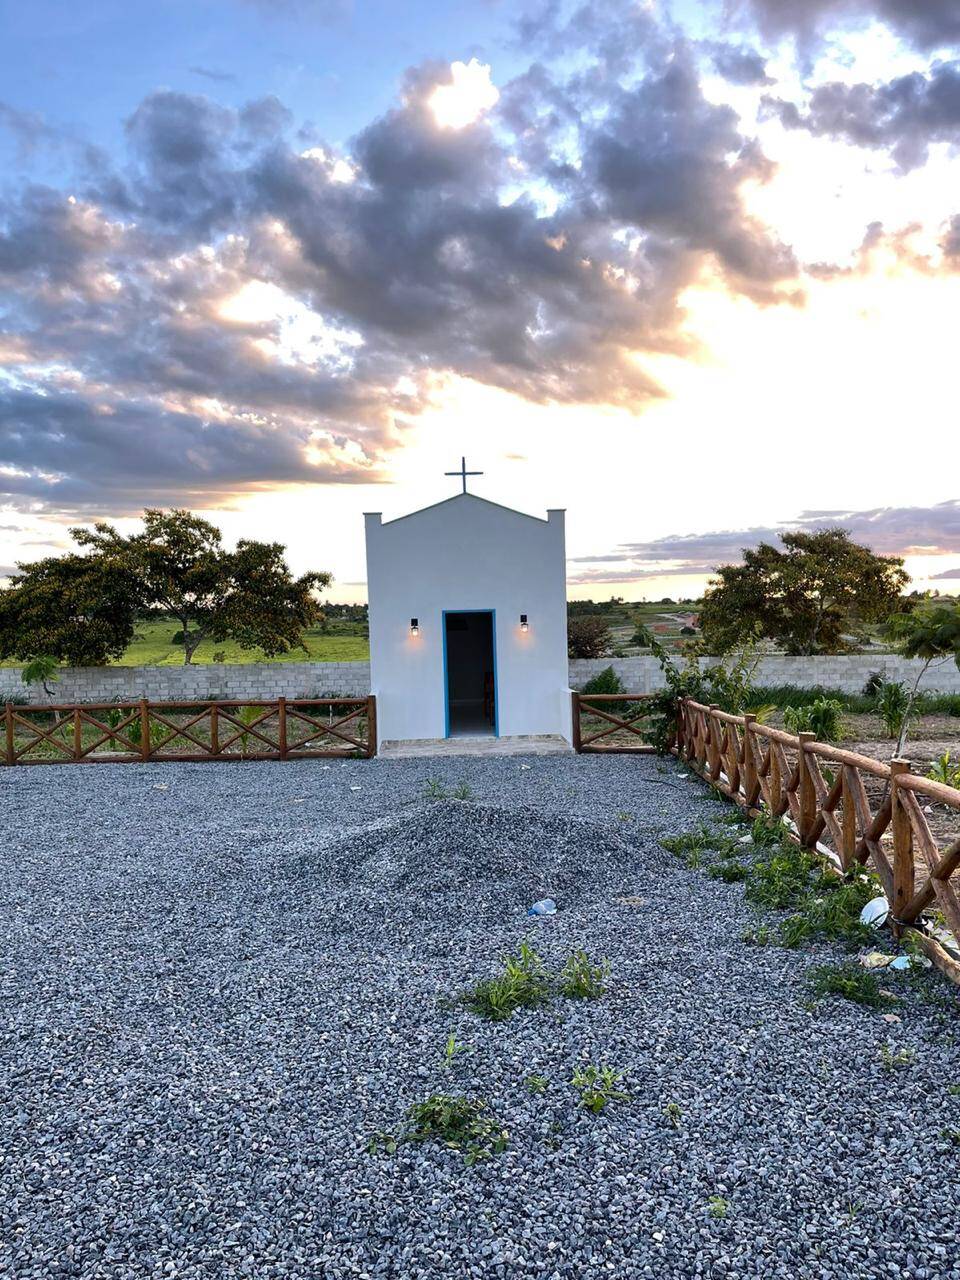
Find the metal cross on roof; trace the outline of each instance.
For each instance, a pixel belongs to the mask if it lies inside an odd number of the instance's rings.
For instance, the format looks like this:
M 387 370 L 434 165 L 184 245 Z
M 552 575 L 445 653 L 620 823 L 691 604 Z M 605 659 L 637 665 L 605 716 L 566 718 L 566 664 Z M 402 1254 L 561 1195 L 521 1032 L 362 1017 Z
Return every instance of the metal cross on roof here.
M 462 480 L 462 493 L 467 494 L 467 486 L 466 481 L 468 476 L 480 475 L 485 474 L 481 471 L 468 471 L 466 468 L 465 457 L 461 458 L 461 468 L 456 471 L 452 471 L 443 473 L 448 476 L 460 476 Z

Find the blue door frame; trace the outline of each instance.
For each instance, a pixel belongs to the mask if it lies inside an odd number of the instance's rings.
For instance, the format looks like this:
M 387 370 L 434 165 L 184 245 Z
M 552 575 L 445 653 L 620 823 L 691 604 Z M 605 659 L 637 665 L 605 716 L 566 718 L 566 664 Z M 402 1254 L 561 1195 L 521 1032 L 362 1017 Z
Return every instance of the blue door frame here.
M 443 667 L 443 678 L 445 721 L 445 738 L 451 737 L 449 687 L 446 619 L 449 614 L 488 614 L 491 619 L 491 631 L 493 658 L 494 698 L 494 715 L 493 736 L 499 737 L 499 691 L 497 654 L 496 609 L 452 609 L 442 611 Z

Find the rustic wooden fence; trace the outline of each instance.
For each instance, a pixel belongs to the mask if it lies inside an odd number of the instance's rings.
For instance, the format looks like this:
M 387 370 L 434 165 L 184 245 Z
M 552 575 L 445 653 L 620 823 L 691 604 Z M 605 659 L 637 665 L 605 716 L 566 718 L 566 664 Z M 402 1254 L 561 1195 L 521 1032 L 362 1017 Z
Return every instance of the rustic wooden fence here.
M 290 699 L 161 703 L 146 702 L 28 706 L 6 703 L 3 761 L 6 766 L 58 763 L 238 760 L 280 760 L 353 756 L 372 757 L 376 752 L 376 705 L 374 696 L 363 698 Z
M 647 705 L 651 702 L 653 694 L 586 694 L 572 691 L 572 725 L 574 750 L 580 753 L 594 753 L 649 754 L 655 749 L 645 741 L 645 726 L 648 719 Z
M 960 886 L 954 873 L 960 866 L 960 838 L 952 838 L 942 848 L 927 819 L 938 811 L 948 820 L 934 825 L 955 831 L 960 821 L 960 791 L 912 773 L 909 760 L 880 761 L 816 741 L 812 733 L 793 734 L 758 723 L 753 715 L 736 716 L 691 700 L 680 701 L 675 752 L 721 792 L 752 813 L 785 819 L 799 844 L 820 852 L 843 873 L 856 863 L 868 866 L 877 874 L 890 906 L 890 924 L 897 933 L 920 923 L 922 912 L 938 908 L 950 933 L 960 939 Z M 960 982 L 960 962 L 926 931 L 915 934 L 929 955 L 954 981 Z

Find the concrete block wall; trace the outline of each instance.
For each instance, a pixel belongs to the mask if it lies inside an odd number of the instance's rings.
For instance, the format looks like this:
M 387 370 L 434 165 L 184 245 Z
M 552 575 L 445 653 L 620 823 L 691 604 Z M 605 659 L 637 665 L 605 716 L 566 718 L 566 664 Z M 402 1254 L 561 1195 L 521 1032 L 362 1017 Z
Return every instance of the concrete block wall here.
M 762 685 L 794 684 L 803 687 L 823 685 L 850 693 L 859 693 L 872 672 L 879 671 L 889 680 L 913 684 L 923 664 L 920 660 L 909 660 L 893 654 L 802 657 L 770 656 L 761 659 L 754 677 L 755 683 Z M 628 691 L 638 693 L 652 692 L 663 686 L 664 680 L 658 662 L 651 656 L 626 658 L 576 659 L 570 660 L 570 683 L 572 688 L 579 688 L 603 669 L 611 665 Z M 933 691 L 960 694 L 960 670 L 951 657 L 930 665 L 920 687 Z M 701 665 L 708 666 L 712 660 L 703 658 Z
M 344 662 L 336 663 L 271 663 L 240 665 L 213 664 L 200 666 L 116 667 L 62 669 L 49 697 L 38 686 L 28 689 L 21 681 L 19 668 L 0 668 L 0 702 L 7 698 L 25 699 L 38 703 L 54 703 L 134 701 L 144 697 L 153 702 L 229 699 L 269 700 L 281 696 L 296 698 L 330 695 L 365 698 L 370 690 L 370 671 L 368 662 Z
M 40 703 L 55 703 L 133 701 L 143 697 L 153 701 L 296 698 L 329 695 L 364 697 L 370 692 L 370 665 L 365 662 L 344 662 L 62 669 L 49 697 L 39 688 L 28 689 L 21 681 L 19 668 L 0 668 L 0 702 L 10 698 Z M 872 671 L 882 671 L 887 679 L 913 683 L 921 664 L 892 655 L 852 655 L 807 658 L 772 656 L 761 659 L 755 678 L 758 684 L 822 685 L 859 693 Z M 659 665 L 652 656 L 626 658 L 576 659 L 569 661 L 570 686 L 577 689 L 606 666 L 613 666 L 628 692 L 649 693 L 664 685 Z M 960 693 L 960 671 L 951 658 L 930 666 L 922 686 L 935 691 Z

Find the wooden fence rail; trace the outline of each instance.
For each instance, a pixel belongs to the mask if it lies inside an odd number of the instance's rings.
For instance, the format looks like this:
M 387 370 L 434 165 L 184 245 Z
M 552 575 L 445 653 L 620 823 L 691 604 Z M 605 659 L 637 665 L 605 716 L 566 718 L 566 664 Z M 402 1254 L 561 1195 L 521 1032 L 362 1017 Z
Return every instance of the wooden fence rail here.
M 938 909 L 954 939 L 960 939 L 960 876 L 960 838 L 954 838 L 942 849 L 927 819 L 932 805 L 945 806 L 950 822 L 960 828 L 960 790 L 911 773 L 909 761 L 899 758 L 887 763 L 816 741 L 812 733 L 793 734 L 757 723 L 754 716 L 730 714 L 686 698 L 680 702 L 675 752 L 718 790 L 755 815 L 763 814 L 784 819 L 798 843 L 823 855 L 842 873 L 858 863 L 868 866 L 877 874 L 890 906 L 890 923 L 897 933 L 920 923 L 921 914 L 930 908 Z M 960 982 L 960 960 L 928 933 L 916 933 L 929 956 L 955 981 Z
M 647 694 L 587 694 L 572 690 L 572 706 L 573 746 L 578 753 L 651 753 L 655 749 L 645 741 L 644 726 L 647 719 L 647 706 L 654 696 Z
M 373 695 L 365 698 L 343 698 L 195 701 L 152 703 L 142 699 L 137 702 L 30 706 L 6 703 L 3 762 L 6 766 L 60 763 L 237 760 L 279 760 L 355 756 L 372 757 L 376 752 L 376 704 Z

